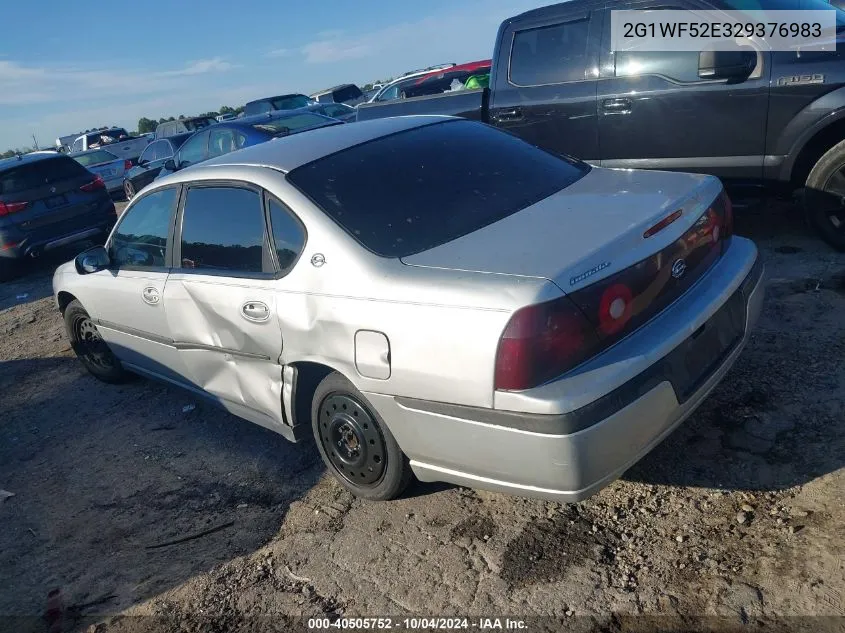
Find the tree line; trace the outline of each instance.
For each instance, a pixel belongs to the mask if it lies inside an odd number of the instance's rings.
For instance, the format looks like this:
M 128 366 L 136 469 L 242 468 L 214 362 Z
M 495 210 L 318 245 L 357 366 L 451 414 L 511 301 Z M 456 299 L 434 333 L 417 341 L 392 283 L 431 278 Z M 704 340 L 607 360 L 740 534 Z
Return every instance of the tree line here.
M 169 118 L 162 117 L 157 120 L 145 117 L 139 119 L 137 127 L 137 134 L 144 134 L 154 132 L 157 126 L 162 123 L 188 118 L 181 114 L 177 117 L 170 116 Z M 202 117 L 216 117 L 225 114 L 238 114 L 244 110 L 243 105 L 235 108 L 223 105 L 218 111 L 212 111 L 199 114 L 195 116 Z

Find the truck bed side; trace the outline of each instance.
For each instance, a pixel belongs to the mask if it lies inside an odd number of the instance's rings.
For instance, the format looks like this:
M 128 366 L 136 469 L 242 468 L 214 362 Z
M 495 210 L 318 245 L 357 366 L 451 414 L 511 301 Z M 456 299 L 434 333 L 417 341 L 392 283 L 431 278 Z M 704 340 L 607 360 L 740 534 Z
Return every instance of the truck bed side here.
M 486 115 L 489 93 L 487 89 L 475 89 L 452 92 L 435 95 L 416 97 L 379 103 L 362 104 L 357 107 L 357 121 L 361 121 L 395 116 L 429 114 L 434 115 L 454 115 L 473 120 L 486 121 Z

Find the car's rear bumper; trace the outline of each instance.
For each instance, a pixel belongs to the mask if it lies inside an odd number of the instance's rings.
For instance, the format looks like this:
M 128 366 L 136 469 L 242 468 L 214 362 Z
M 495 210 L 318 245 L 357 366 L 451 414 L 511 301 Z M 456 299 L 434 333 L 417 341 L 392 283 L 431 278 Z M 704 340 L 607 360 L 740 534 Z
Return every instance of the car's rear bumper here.
M 567 502 L 577 501 L 590 496 L 617 478 L 667 436 L 691 414 L 729 370 L 741 352 L 760 313 L 764 294 L 763 267 L 751 242 L 735 237 L 735 244 L 707 275 L 708 283 L 695 287 L 668 310 L 665 320 L 651 325 L 670 339 L 676 327 L 684 335 L 679 344 L 625 382 L 578 409 L 552 415 L 467 407 L 373 394 L 367 394 L 406 453 L 418 478 L 425 481 L 446 481 L 466 486 Z M 731 345 L 694 380 L 685 380 L 686 392 L 676 390 L 677 374 L 684 365 L 684 346 L 703 329 L 688 327 L 704 307 L 708 313 L 706 324 L 722 324 L 728 311 L 743 323 Z
M 105 196 L 96 211 L 76 216 L 54 225 L 49 224 L 26 232 L 15 225 L 0 228 L 0 258 L 18 259 L 30 256 L 37 256 L 45 252 L 77 242 L 98 238 L 105 239 L 117 220 L 113 200 Z

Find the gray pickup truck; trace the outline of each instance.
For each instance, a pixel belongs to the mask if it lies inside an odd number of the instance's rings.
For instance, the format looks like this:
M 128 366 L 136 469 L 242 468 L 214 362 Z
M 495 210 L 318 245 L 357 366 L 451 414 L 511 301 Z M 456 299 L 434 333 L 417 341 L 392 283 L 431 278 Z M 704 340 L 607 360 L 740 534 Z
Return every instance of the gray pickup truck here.
M 448 114 L 479 120 L 500 127 L 546 150 L 571 155 L 600 166 L 697 172 L 719 176 L 735 193 L 776 191 L 785 195 L 800 192 L 807 218 L 825 240 L 839 250 L 845 250 L 845 13 L 823 0 L 755 0 L 760 9 L 823 9 L 837 12 L 837 51 L 765 51 L 751 45 L 747 49 L 722 53 L 629 51 L 616 53 L 611 50 L 610 15 L 612 9 L 744 9 L 749 5 L 741 0 L 631 0 L 574 0 L 514 16 L 501 23 L 495 43 L 489 88 L 458 91 L 380 103 L 358 105 L 357 120 L 416 114 Z
M 74 140 L 70 148 L 70 153 L 75 153 L 87 151 L 91 149 L 98 149 L 107 148 L 110 153 L 121 159 L 135 161 L 150 142 L 150 138 L 146 136 L 132 137 L 122 128 L 110 128 L 103 130 L 96 130 L 81 135 Z

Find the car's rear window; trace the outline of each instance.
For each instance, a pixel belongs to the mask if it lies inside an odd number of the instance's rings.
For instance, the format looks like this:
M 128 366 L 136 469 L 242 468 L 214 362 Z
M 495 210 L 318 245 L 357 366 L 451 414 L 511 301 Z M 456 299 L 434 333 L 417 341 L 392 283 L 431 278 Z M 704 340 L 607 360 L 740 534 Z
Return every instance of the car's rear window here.
M 0 195 L 5 195 L 19 193 L 42 186 L 68 179 L 83 176 L 88 174 L 87 170 L 71 158 L 63 156 L 56 157 L 25 164 L 5 170 L 0 171 Z
M 96 151 L 72 157 L 75 160 L 82 166 L 87 167 L 118 160 L 116 156 L 105 150 L 98 150 Z
M 356 99 L 362 96 L 361 90 L 356 85 L 349 85 L 333 91 L 333 97 L 335 102 L 341 102 Z
M 288 180 L 312 200 L 364 247 L 383 257 L 403 257 L 441 245 L 509 216 L 570 185 L 590 170 L 586 164 L 545 152 L 509 134 L 480 123 L 465 121 L 448 121 L 404 131 L 355 146 L 294 169 L 288 175 Z

